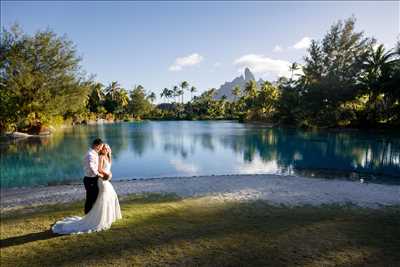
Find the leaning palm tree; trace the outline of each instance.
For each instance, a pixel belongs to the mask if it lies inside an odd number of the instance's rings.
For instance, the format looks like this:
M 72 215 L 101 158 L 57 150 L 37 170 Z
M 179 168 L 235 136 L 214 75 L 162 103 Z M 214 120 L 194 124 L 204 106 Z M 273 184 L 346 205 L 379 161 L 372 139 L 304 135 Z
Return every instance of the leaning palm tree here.
M 95 95 L 98 100 L 101 101 L 104 99 L 104 94 L 103 89 L 104 85 L 101 83 L 95 83 L 93 86 L 93 92 L 92 90 L 93 95 Z
M 104 87 L 103 84 L 99 83 L 94 83 L 90 85 L 91 89 L 90 96 L 89 94 L 88 100 L 88 104 L 87 104 L 90 111 L 94 112 L 98 111 L 97 110 L 102 104 L 105 99 L 105 96 L 103 88 Z

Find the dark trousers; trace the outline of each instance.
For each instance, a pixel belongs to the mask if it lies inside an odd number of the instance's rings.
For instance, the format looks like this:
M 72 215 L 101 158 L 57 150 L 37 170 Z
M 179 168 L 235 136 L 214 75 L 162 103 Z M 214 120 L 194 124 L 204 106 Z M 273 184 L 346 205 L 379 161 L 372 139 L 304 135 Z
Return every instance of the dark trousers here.
M 84 184 L 86 191 L 86 198 L 84 210 L 85 214 L 89 213 L 97 198 L 99 192 L 98 183 L 98 177 L 84 177 Z

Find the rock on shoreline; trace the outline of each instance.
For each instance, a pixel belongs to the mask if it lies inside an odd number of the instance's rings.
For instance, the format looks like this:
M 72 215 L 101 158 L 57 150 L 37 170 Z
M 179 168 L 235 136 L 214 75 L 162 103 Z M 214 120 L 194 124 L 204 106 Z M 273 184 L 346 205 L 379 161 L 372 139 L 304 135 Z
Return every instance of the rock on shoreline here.
M 400 205 L 400 186 L 395 185 L 368 184 L 351 181 L 333 180 L 301 177 L 262 174 L 258 175 L 233 175 L 190 177 L 178 177 L 134 180 L 126 181 L 112 181 L 119 196 L 137 193 L 173 193 L 183 197 L 206 197 L 218 201 L 244 201 L 263 200 L 274 205 L 286 205 L 290 206 L 336 204 L 342 205 L 353 204 L 357 206 L 372 208 L 378 208 L 383 206 Z M 1 212 L 11 211 L 23 208 L 52 204 L 66 203 L 84 199 L 85 193 L 83 185 L 79 184 L 43 187 L 6 189 L 1 189 Z
M 44 137 L 52 135 L 56 129 L 56 128 L 50 125 L 51 126 L 41 126 L 32 133 L 18 132 L 19 131 L 11 132 L 7 132 L 6 131 L 5 136 L 11 139 L 22 139 L 34 137 Z M 115 120 L 98 119 L 96 120 L 84 120 L 78 123 L 73 123 L 72 125 L 68 125 L 64 124 L 60 126 L 61 130 L 63 128 L 67 128 L 71 126 L 82 124 L 87 125 L 106 124 L 110 124 L 119 121 Z
M 13 132 L 11 133 L 7 133 L 6 136 L 12 139 L 20 139 L 32 137 L 39 137 L 51 135 L 51 132 L 47 132 L 38 134 L 31 134 L 19 132 Z

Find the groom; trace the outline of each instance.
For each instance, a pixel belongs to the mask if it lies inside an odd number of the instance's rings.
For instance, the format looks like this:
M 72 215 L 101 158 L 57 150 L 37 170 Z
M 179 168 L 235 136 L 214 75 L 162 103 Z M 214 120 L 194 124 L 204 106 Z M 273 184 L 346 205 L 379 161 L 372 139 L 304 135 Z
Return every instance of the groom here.
M 86 192 L 86 198 L 84 210 L 85 214 L 86 214 L 90 211 L 96 200 L 99 192 L 98 183 L 98 178 L 103 176 L 98 171 L 99 157 L 98 153 L 100 152 L 103 147 L 103 143 L 101 139 L 97 137 L 93 142 L 91 147 L 85 156 L 84 161 L 84 168 L 85 176 L 83 180 Z

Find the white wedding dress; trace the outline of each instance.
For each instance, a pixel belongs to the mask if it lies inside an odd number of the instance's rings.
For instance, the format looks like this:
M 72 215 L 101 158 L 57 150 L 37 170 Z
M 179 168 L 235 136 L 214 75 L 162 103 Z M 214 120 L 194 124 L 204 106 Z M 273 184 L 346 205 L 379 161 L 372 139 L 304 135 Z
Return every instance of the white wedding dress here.
M 117 195 L 111 183 L 107 180 L 105 181 L 100 178 L 98 180 L 99 193 L 95 203 L 89 213 L 82 217 L 75 216 L 64 218 L 64 219 L 55 223 L 52 227 L 52 232 L 59 234 L 78 234 L 95 232 L 105 230 L 110 228 L 112 223 L 118 219 L 122 218 L 120 207 Z M 105 162 L 104 170 L 110 174 L 111 165 L 108 161 Z

